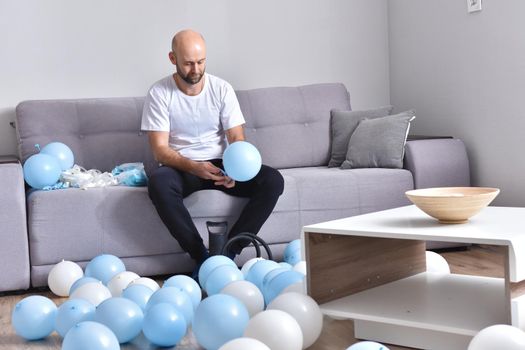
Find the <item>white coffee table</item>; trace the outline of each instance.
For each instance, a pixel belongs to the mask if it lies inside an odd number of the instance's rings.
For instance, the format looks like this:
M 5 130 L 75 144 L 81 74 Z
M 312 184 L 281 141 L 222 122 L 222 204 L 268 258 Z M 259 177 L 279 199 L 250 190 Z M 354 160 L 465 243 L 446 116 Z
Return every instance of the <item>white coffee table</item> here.
M 414 206 L 398 208 L 306 226 L 302 233 L 303 251 L 307 266 L 307 291 L 320 305 L 325 315 L 354 319 L 356 338 L 425 349 L 466 349 L 472 337 L 483 328 L 495 324 L 510 324 L 525 330 L 525 208 L 488 207 L 465 224 L 448 225 L 439 223 Z M 425 241 L 460 242 L 499 246 L 505 251 L 504 267 L 505 277 L 501 278 L 426 272 Z

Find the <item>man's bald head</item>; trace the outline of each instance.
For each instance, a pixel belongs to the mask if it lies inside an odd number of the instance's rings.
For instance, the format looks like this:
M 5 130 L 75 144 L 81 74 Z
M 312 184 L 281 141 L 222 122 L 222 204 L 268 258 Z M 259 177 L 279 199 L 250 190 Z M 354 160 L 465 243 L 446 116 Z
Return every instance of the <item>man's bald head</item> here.
M 188 30 L 183 30 L 175 34 L 172 40 L 172 52 L 176 55 L 181 53 L 178 51 L 199 47 L 202 49 L 205 49 L 205 42 L 203 36 L 199 33 L 190 29 L 186 29 Z
M 172 50 L 169 54 L 170 61 L 177 67 L 177 72 L 176 76 L 180 77 L 184 82 L 190 85 L 195 85 L 200 83 L 205 71 L 206 55 L 206 48 L 203 36 L 199 33 L 192 30 L 184 30 L 177 33 L 172 40 Z

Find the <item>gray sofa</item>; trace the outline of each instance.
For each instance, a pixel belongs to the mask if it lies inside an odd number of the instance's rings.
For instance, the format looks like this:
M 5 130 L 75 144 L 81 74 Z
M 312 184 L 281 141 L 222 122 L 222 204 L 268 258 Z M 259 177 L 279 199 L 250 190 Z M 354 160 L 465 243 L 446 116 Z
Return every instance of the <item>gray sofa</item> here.
M 403 193 L 409 189 L 436 186 L 469 185 L 468 161 L 464 145 L 459 139 L 441 139 L 410 141 L 406 144 L 405 169 L 351 169 L 327 168 L 330 150 L 330 109 L 350 109 L 350 96 L 343 84 L 317 84 L 298 87 L 281 87 L 236 91 L 247 122 L 245 130 L 247 139 L 259 148 L 264 163 L 279 169 L 285 178 L 285 189 L 272 214 L 260 232 L 260 236 L 268 242 L 276 258 L 280 260 L 285 244 L 299 236 L 303 225 L 410 204 Z M 108 253 L 121 257 L 128 269 L 144 276 L 190 272 L 194 263 L 181 249 L 159 219 L 144 187 L 115 187 L 24 192 L 22 172 L 20 163 L 0 164 L 0 175 L 10 185 L 2 188 L 0 225 L 0 260 L 4 271 L 0 278 L 0 291 L 46 285 L 48 270 L 62 259 L 75 261 L 83 265 L 97 254 Z M 75 163 L 89 169 L 109 171 L 118 164 L 129 162 L 143 162 L 148 169 L 155 165 L 148 144 L 147 135 L 139 130 L 143 98 L 103 98 L 97 99 L 26 101 L 16 107 L 16 121 L 21 163 L 36 152 L 33 145 L 59 141 L 69 145 L 75 156 Z M 223 192 L 208 190 L 193 194 L 184 200 L 203 238 L 207 241 L 206 220 L 234 220 L 246 200 L 227 196 Z M 239 263 L 253 256 L 253 250 L 245 250 L 239 259 Z

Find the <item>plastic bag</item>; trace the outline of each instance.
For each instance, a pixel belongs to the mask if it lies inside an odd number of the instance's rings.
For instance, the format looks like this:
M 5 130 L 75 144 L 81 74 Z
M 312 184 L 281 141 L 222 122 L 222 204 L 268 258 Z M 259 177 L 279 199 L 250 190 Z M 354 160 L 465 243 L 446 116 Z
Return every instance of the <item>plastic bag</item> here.
M 147 177 L 145 172 L 143 163 L 138 162 L 136 163 L 126 163 L 119 165 L 113 169 L 111 173 L 117 180 L 119 184 L 129 186 L 145 186 L 147 183 Z
M 111 174 L 106 172 L 102 173 L 101 171 L 95 169 L 87 170 L 76 164 L 70 169 L 66 170 L 61 173 L 60 181 L 66 183 L 68 187 L 78 187 L 82 189 L 86 189 L 92 187 L 103 187 L 108 186 L 117 185 L 118 183 L 117 179 Z

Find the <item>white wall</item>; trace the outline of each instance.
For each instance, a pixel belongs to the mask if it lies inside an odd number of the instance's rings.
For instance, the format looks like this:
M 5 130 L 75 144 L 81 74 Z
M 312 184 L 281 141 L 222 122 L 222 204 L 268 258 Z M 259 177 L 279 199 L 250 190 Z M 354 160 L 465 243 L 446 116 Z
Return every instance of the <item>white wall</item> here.
M 208 71 L 229 80 L 236 89 L 324 82 L 344 82 L 350 91 L 354 109 L 388 104 L 389 100 L 388 27 L 386 0 L 207 0 L 93 0 L 89 1 L 55 0 L 0 0 L 0 154 L 16 154 L 15 131 L 8 125 L 14 118 L 14 108 L 21 100 L 144 95 L 151 83 L 174 71 L 167 58 L 172 34 L 181 29 L 190 27 L 203 32 L 208 44 Z
M 391 103 L 399 109 L 416 107 L 417 118 L 413 125 L 414 133 L 433 135 L 452 135 L 463 139 L 467 146 L 471 162 L 473 185 L 499 187 L 502 191 L 494 204 L 509 206 L 525 206 L 525 117 L 523 109 L 525 90 L 525 0 L 483 0 L 483 11 L 467 15 L 466 0 L 394 0 L 389 2 L 389 29 L 391 85 Z

